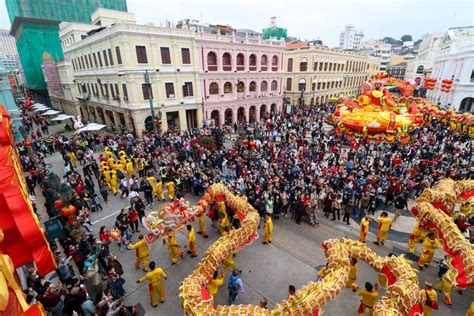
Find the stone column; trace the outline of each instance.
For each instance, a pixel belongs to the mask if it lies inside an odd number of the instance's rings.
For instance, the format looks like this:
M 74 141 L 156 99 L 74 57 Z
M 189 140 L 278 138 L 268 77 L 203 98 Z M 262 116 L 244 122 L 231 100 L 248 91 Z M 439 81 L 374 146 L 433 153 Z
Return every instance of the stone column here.
M 219 112 L 219 127 L 224 125 L 225 123 L 225 107 L 224 109 L 220 109 Z M 211 112 L 212 114 L 212 111 Z
M 184 109 L 180 109 L 179 112 L 179 117 L 180 127 L 181 131 L 186 131 L 188 129 L 187 124 L 186 110 Z
M 113 114 L 115 125 L 115 126 L 119 131 L 120 129 L 120 127 L 121 123 L 119 113 L 118 113 L 115 111 L 112 112 Z
M 196 118 L 197 118 L 197 124 L 198 128 L 202 127 L 203 125 L 203 113 L 202 109 L 200 105 L 198 105 Z
M 161 111 L 162 116 L 161 120 L 162 122 L 161 127 L 163 133 L 165 131 L 168 130 L 167 117 L 167 113 L 165 111 Z

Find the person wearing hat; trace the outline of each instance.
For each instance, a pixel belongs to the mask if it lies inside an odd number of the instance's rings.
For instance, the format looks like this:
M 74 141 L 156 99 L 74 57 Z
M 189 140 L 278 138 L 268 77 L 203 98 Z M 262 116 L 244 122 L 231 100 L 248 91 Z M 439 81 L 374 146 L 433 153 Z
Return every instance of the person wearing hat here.
M 149 266 L 150 271 L 143 277 L 138 280 L 137 279 L 137 283 L 141 283 L 147 281 L 149 282 L 149 288 L 151 304 L 154 308 L 158 306 L 158 296 L 159 294 L 161 304 L 164 303 L 166 299 L 165 291 L 162 280 L 164 278 L 166 281 L 167 275 L 161 268 L 157 267 L 154 261 L 150 261 Z

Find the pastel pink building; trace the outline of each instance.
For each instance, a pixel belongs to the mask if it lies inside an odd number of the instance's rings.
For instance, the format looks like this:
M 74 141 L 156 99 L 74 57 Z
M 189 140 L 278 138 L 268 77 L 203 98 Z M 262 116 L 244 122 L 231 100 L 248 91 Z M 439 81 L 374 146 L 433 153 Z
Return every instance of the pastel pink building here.
M 240 37 L 229 35 L 212 34 L 197 32 L 196 39 L 199 51 L 200 71 L 200 84 L 202 91 L 204 114 L 204 119 L 215 123 L 218 126 L 245 121 L 251 123 L 264 119 L 268 116 L 281 112 L 283 96 L 282 75 L 283 53 L 285 49 L 285 43 L 281 41 L 264 40 L 250 36 Z

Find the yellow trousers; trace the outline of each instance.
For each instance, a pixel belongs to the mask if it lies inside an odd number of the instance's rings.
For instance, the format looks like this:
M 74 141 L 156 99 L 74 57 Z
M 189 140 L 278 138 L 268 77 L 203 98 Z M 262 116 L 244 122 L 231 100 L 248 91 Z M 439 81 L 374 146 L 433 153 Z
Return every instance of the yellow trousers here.
M 184 256 L 183 255 L 182 251 L 179 250 L 179 247 L 175 246 L 169 246 L 168 249 L 169 255 L 172 262 L 173 263 L 177 263 L 178 259 L 178 255 L 180 257 Z
M 149 256 L 144 256 L 146 257 L 137 257 L 135 264 L 136 269 L 139 269 L 142 263 L 143 265 L 143 269 L 144 271 L 148 271 Z
M 171 200 L 174 200 L 175 196 L 175 191 L 173 190 L 168 190 L 168 195 Z
M 197 256 L 197 250 L 195 242 L 189 242 L 189 250 L 191 251 L 192 255 L 193 256 Z
M 199 229 L 198 233 L 201 233 L 203 237 L 207 237 L 208 236 L 205 226 L 205 218 L 201 219 L 201 217 L 199 217 Z
M 237 264 L 233 261 L 232 256 L 233 255 L 231 255 L 230 259 L 226 259 L 223 264 L 222 274 L 226 275 L 225 274 L 230 267 L 231 270 L 238 269 L 238 268 Z
M 272 240 L 272 232 L 268 233 L 269 234 L 265 233 L 264 235 L 264 239 L 263 243 L 268 243 L 270 242 L 271 244 Z
M 388 236 L 388 232 L 390 231 L 386 230 L 388 231 L 382 231 L 380 230 L 377 235 L 377 240 L 380 241 L 384 241 L 386 240 Z
M 161 281 L 156 283 L 150 283 L 149 286 L 151 305 L 155 306 L 158 305 L 158 296 L 159 294 L 160 302 L 162 303 L 166 300 L 165 291 L 164 287 Z
M 365 232 L 361 230 L 360 233 L 359 241 L 362 242 L 364 242 L 365 241 L 367 236 L 367 232 Z
M 165 199 L 164 195 L 163 190 L 158 190 L 158 188 L 155 192 L 155 194 L 158 198 L 158 199 L 162 200 L 166 200 Z
M 442 291 L 444 296 L 444 300 L 446 304 L 451 305 L 451 289 L 452 287 L 450 283 L 443 277 L 440 282 L 439 282 L 435 285 L 435 289 L 439 291 Z

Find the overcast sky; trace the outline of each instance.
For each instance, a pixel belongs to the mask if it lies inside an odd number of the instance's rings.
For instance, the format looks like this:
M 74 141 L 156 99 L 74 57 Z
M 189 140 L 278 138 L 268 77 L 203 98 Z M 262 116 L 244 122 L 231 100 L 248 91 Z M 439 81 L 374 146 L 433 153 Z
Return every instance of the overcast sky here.
M 389 36 L 399 39 L 403 34 L 411 34 L 415 40 L 420 38 L 423 33 L 444 32 L 448 27 L 474 25 L 474 0 L 365 0 L 361 1 L 351 0 L 198 0 L 127 0 L 129 12 L 135 13 L 139 23 L 152 22 L 156 25 L 165 25 L 166 20 L 174 22 L 184 18 L 202 19 L 205 23 L 218 24 L 228 24 L 236 28 L 247 28 L 259 31 L 268 26 L 272 16 L 277 16 L 277 25 L 288 29 L 288 35 L 298 37 L 302 39 L 320 39 L 328 46 L 339 46 L 339 34 L 346 24 L 353 24 L 358 28 L 363 30 L 365 34 L 364 40 L 373 39 Z M 10 24 L 6 10 L 4 1 L 0 0 L 0 28 L 9 28 Z

